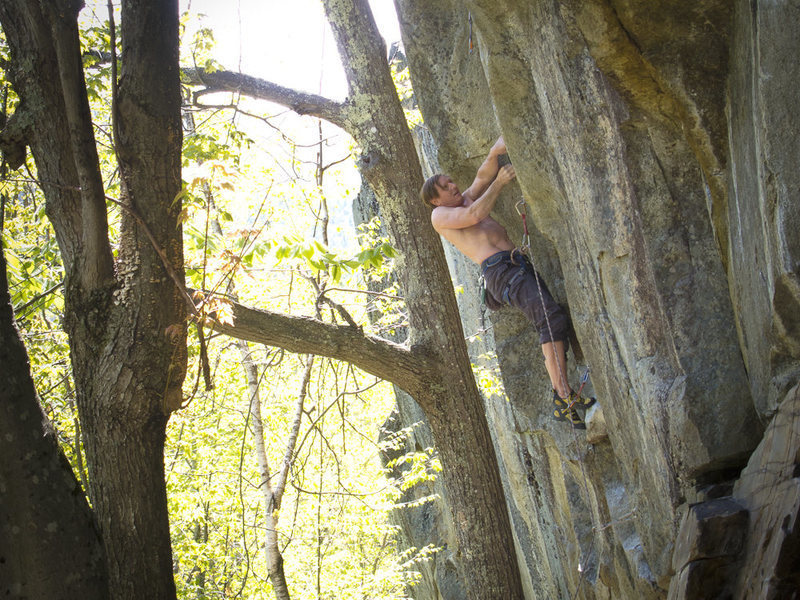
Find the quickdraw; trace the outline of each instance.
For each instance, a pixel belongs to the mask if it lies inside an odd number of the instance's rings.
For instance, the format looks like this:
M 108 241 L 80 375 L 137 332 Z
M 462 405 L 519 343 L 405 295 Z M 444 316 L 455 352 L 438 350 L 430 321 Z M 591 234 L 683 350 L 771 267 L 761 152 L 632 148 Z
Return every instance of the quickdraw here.
M 579 390 L 575 394 L 575 400 L 569 404 L 570 408 L 577 402 L 579 402 L 581 398 L 581 394 L 583 389 L 589 378 L 590 368 L 587 366 L 581 377 Z
M 523 231 L 522 242 L 520 246 L 521 251 L 529 256 L 531 255 L 530 248 L 530 236 L 527 221 L 527 214 L 525 200 L 523 199 L 515 203 L 515 209 L 522 220 L 523 226 Z M 521 205 L 524 209 L 520 209 Z
M 473 54 L 473 23 L 471 11 L 468 14 L 469 33 L 468 38 L 468 42 L 469 54 Z

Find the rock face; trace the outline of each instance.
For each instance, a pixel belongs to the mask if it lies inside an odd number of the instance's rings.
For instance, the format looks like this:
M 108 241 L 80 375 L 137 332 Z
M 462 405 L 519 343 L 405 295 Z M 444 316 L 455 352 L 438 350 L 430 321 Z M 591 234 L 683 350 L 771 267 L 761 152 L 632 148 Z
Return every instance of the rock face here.
M 788 394 L 771 422 L 763 440 L 734 486 L 733 496 L 750 514 L 745 550 L 742 554 L 735 588 L 737 598 L 800 598 L 800 484 L 798 462 L 800 456 L 800 386 L 795 386 Z
M 691 506 L 678 532 L 677 543 L 673 556 L 673 568 L 676 574 L 670 583 L 669 598 L 688 598 L 731 597 L 733 584 L 736 578 L 739 557 L 743 548 L 748 520 L 748 511 L 731 497 L 711 500 Z
M 763 435 L 792 401 L 800 371 L 800 113 L 796 111 L 800 14 L 792 2 L 701 1 L 681 4 L 640 0 L 573 0 L 542 2 L 515 0 L 396 0 L 415 92 L 436 152 L 426 152 L 429 173 L 445 171 L 465 188 L 497 135 L 504 135 L 520 184 L 507 187 L 494 213 L 518 242 L 523 231 L 514 205 L 519 201 L 534 222 L 532 255 L 554 296 L 570 310 L 575 336 L 569 363 L 573 387 L 586 367 L 592 369 L 588 391 L 601 405 L 589 415 L 588 437 L 550 419 L 549 389 L 534 329 L 512 308 L 488 316 L 483 336 L 477 287 L 477 269 L 449 248 L 453 280 L 466 291 L 458 296 L 474 362 L 499 375 L 504 393 L 487 394 L 486 408 L 498 453 L 526 591 L 530 598 L 660 598 L 777 597 L 798 579 L 797 493 L 791 435 Z M 741 578 L 727 588 L 689 592 L 699 558 L 687 550 L 689 531 L 695 531 L 698 546 L 718 561 L 705 567 L 723 576 L 740 564 Z M 766 492 L 749 489 L 743 467 L 779 444 L 786 451 L 785 468 Z M 717 530 L 705 515 L 719 507 L 743 532 L 737 543 L 705 533 Z M 434 583 L 416 598 L 442 598 Z M 678 526 L 692 514 L 696 527 Z

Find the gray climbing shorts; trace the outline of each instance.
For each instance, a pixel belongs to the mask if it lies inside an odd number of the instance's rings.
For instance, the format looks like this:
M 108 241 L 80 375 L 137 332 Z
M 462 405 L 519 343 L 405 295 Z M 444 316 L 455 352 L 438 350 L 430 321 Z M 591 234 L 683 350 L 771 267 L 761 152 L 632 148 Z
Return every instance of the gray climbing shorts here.
M 486 292 L 486 306 L 494 310 L 506 304 L 516 307 L 522 311 L 538 330 L 541 344 L 553 341 L 562 341 L 568 344 L 569 322 L 567 314 L 552 297 L 544 282 L 532 266 L 527 256 L 518 250 L 498 252 L 482 262 L 481 266 Z

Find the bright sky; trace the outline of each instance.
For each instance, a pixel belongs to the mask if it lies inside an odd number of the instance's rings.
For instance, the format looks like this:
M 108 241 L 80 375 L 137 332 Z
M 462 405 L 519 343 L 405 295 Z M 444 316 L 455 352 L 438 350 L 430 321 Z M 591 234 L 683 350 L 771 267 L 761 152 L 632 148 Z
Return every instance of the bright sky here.
M 320 0 L 179 0 L 181 13 L 190 12 L 184 42 L 192 40 L 197 29 L 204 27 L 213 30 L 215 43 L 212 55 L 224 68 L 254 76 L 288 87 L 325 96 L 335 100 L 345 99 L 347 89 L 346 81 L 335 44 Z M 350 201 L 361 183 L 351 160 L 329 171 L 325 181 L 326 193 L 332 206 L 333 235 L 343 246 L 353 241 L 343 239 L 347 223 L 350 219 Z M 307 117 L 302 119 L 280 107 L 274 107 L 272 124 L 301 144 L 312 144 L 319 138 L 315 121 Z M 375 19 L 388 47 L 400 37 L 393 0 L 369 0 Z M 246 119 L 239 122 L 266 152 L 284 153 L 283 157 L 273 156 L 279 162 L 288 160 L 288 150 L 275 131 Z M 326 162 L 337 161 L 348 154 L 348 137 L 325 123 L 325 136 L 330 138 L 325 157 Z M 87 0 L 82 19 L 107 21 L 107 0 Z M 283 150 L 269 149 L 269 138 L 277 139 Z M 185 43 L 182 50 L 182 62 L 188 62 Z M 215 102 L 214 97 L 206 97 L 203 102 Z M 229 96 L 219 103 L 230 102 Z M 307 151 L 313 156 L 313 148 Z
M 181 11 L 189 10 L 191 15 L 202 14 L 207 15 L 201 25 L 213 29 L 216 41 L 215 58 L 227 69 L 236 70 L 289 87 L 324 95 L 336 99 L 343 99 L 346 94 L 346 84 L 335 43 L 326 21 L 320 0 L 184 0 L 180 0 Z M 392 0 L 370 0 L 374 16 L 388 46 L 401 38 Z
M 180 0 L 181 13 L 188 11 L 191 16 L 184 39 L 191 40 L 198 27 L 213 29 L 215 42 L 213 57 L 226 69 L 238 71 L 292 88 L 325 96 L 337 100 L 343 100 L 347 93 L 347 86 L 337 49 L 320 0 Z M 351 202 L 361 182 L 352 161 L 347 161 L 326 174 L 324 187 L 331 211 L 331 246 L 341 248 L 353 245 Z M 308 118 L 302 119 L 276 106 L 272 114 L 284 114 L 271 122 L 299 143 L 313 143 L 318 137 L 315 121 Z M 388 47 L 400 37 L 393 0 L 370 0 L 375 19 Z M 325 153 L 325 162 L 337 161 L 349 153 L 349 138 L 332 126 L 324 124 L 325 134 L 329 139 Z M 277 142 L 282 150 L 271 144 L 269 138 L 275 136 L 275 132 L 243 119 L 241 124 L 267 153 L 287 152 L 286 143 Z M 188 57 L 184 54 L 181 61 L 186 62 Z M 195 15 L 206 15 L 199 19 Z

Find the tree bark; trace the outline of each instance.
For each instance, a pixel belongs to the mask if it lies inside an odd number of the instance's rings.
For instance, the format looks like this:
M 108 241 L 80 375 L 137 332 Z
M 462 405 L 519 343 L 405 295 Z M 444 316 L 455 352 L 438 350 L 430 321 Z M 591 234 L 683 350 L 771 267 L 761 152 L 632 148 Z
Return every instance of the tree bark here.
M 390 238 L 402 255 L 398 263 L 398 277 L 404 288 L 409 317 L 411 355 L 422 358 L 423 368 L 406 368 L 402 374 L 387 374 L 359 352 L 350 353 L 327 337 L 321 353 L 345 359 L 400 386 L 415 398 L 428 416 L 444 468 L 443 478 L 454 508 L 454 521 L 458 532 L 463 572 L 470 598 L 522 599 L 521 581 L 514 548 L 512 532 L 496 458 L 481 399 L 474 380 L 441 243 L 429 224 L 429 212 L 416 197 L 423 178 L 414 146 L 386 61 L 385 50 L 366 0 L 324 0 L 324 6 L 342 58 L 350 89 L 343 126 L 362 148 L 359 165 L 364 176 L 376 194 Z M 275 317 L 237 307 L 237 321 L 227 332 L 242 338 L 276 344 L 275 327 L 261 328 L 268 320 L 275 324 Z M 290 340 L 297 349 L 305 335 L 285 336 L 277 344 L 287 348 Z M 291 107 L 294 101 L 292 95 L 271 94 L 270 100 Z M 256 91 L 270 86 L 237 83 L 232 89 Z M 214 84 L 219 90 L 226 79 L 220 78 Z M 385 349 L 385 341 L 375 347 Z
M 91 118 L 91 114 L 82 67 L 82 57 L 78 32 L 77 17 L 83 3 L 72 0 L 59 0 L 41 4 L 46 11 L 57 61 L 72 152 L 82 199 L 81 207 L 82 239 L 85 249 L 83 265 L 77 275 L 81 280 L 80 285 L 86 292 L 107 284 L 113 276 L 113 261 L 108 238 L 108 227 L 105 204 L 105 195 Z
M 364 333 L 361 329 L 347 325 L 337 325 L 323 322 L 310 317 L 295 317 L 244 306 L 233 300 L 229 300 L 233 309 L 233 324 L 209 321 L 208 325 L 218 332 L 246 341 L 280 347 L 295 353 L 306 353 L 329 357 L 353 363 L 368 373 L 397 384 L 413 393 L 427 386 L 432 374 L 429 355 L 424 348 L 410 348 Z
M 83 598 L 90 600 L 109 598 L 103 550 L 86 498 L 57 442 L 55 435 L 39 404 L 26 352 L 15 325 L 6 276 L 6 266 L 0 240 L 0 378 L 4 382 L 0 387 L 0 467 L 0 596 L 20 598 Z
M 105 334 L 112 345 L 101 346 L 104 350 L 96 364 L 87 364 L 86 353 L 77 353 L 73 342 L 73 364 L 83 392 L 79 396 L 96 508 L 108 557 L 111 587 L 119 598 L 175 598 L 163 460 L 166 424 L 170 412 L 181 405 L 181 388 L 185 372 L 185 303 L 169 274 L 170 269 L 183 275 L 182 234 L 179 224 L 180 202 L 172 203 L 181 188 L 180 166 L 181 140 L 180 99 L 178 61 L 178 2 L 122 2 L 122 48 L 117 120 L 118 141 L 117 152 L 121 178 L 123 212 L 118 266 L 121 277 Z M 132 213 L 139 216 L 170 265 L 164 265 L 159 252 Z M 78 320 L 74 319 L 75 337 L 84 337 Z
M 157 253 L 132 215 L 123 216 L 116 284 L 87 288 L 86 264 L 99 264 L 96 245 L 85 243 L 86 228 L 93 225 L 84 208 L 92 199 L 79 192 L 79 179 L 69 131 L 57 54 L 36 0 L 6 0 L 0 4 L 0 16 L 11 48 L 17 89 L 31 135 L 31 145 L 45 189 L 48 211 L 62 249 L 66 273 L 66 328 L 70 338 L 79 409 L 86 436 L 91 490 L 108 558 L 111 588 L 119 598 L 174 598 L 163 473 L 163 442 L 168 413 L 178 406 L 185 367 L 184 303 Z M 361 147 L 360 169 L 380 200 L 382 216 L 394 244 L 402 253 L 398 266 L 408 308 L 411 333 L 408 350 L 385 354 L 399 358 L 404 380 L 398 384 L 414 396 L 428 415 L 444 467 L 444 481 L 452 500 L 464 578 L 471 599 L 523 597 L 505 500 L 481 399 L 477 391 L 440 242 L 429 224 L 429 214 L 415 194 L 423 181 L 420 166 L 386 62 L 384 48 L 365 0 L 326 0 L 325 7 L 344 62 L 351 90 L 346 109 L 336 116 Z M 180 127 L 177 50 L 177 7 L 174 2 L 142 3 L 123 1 L 123 63 L 118 112 L 119 156 L 125 206 L 143 220 L 176 272 L 183 273 L 178 217 L 180 202 L 171 203 L 180 189 Z M 331 354 L 349 360 L 348 349 L 329 344 Z M 50 17 L 71 19 L 66 13 Z
M 75 4 L 64 3 L 43 14 L 38 0 L 10 0 L 0 3 L 0 17 L 11 51 L 11 75 L 21 102 L 14 117 L 21 117 L 45 192 L 48 215 L 54 227 L 65 266 L 65 328 L 69 336 L 78 408 L 85 435 L 90 493 L 106 554 L 109 585 L 115 598 L 175 598 L 163 463 L 165 428 L 170 411 L 180 405 L 185 365 L 185 304 L 153 244 L 158 245 L 173 269 L 182 275 L 182 241 L 178 218 L 180 202 L 172 203 L 181 187 L 180 170 L 181 135 L 178 55 L 178 2 L 122 2 L 123 63 L 118 112 L 119 158 L 125 207 L 115 279 L 107 279 L 105 253 L 110 253 L 104 202 L 98 203 L 96 156 L 83 154 L 92 126 L 83 101 L 72 96 L 87 94 L 80 76 Z M 132 213 L 139 217 L 152 235 L 152 242 Z

